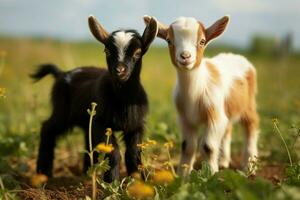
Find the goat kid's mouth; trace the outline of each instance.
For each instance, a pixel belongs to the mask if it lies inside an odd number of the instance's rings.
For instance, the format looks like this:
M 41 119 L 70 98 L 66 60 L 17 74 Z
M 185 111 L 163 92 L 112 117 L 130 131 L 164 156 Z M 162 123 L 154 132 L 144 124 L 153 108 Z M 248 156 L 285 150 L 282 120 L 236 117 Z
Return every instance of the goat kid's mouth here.
M 177 63 L 180 68 L 185 68 L 190 69 L 192 66 L 194 62 L 194 60 L 177 60 Z
M 117 76 L 119 80 L 123 82 L 128 80 L 130 75 L 128 74 L 130 73 L 117 73 Z

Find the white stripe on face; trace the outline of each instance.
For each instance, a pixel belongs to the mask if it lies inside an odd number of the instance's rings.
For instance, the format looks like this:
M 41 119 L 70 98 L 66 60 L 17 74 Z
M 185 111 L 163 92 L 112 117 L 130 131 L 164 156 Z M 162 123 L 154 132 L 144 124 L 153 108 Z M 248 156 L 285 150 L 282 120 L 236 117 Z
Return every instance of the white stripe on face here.
M 123 62 L 124 60 L 126 48 L 127 48 L 130 41 L 133 37 L 133 33 L 129 32 L 127 33 L 123 31 L 118 31 L 120 32 L 115 33 L 113 37 L 115 41 L 114 42 L 114 43 L 118 50 L 118 56 L 119 62 Z
M 180 54 L 184 52 L 188 52 L 191 55 L 190 60 L 193 62 L 188 66 L 186 67 L 191 68 L 196 60 L 197 50 L 198 33 L 199 25 L 198 21 L 196 19 L 187 17 L 180 17 L 172 24 L 172 28 L 174 33 L 174 44 L 176 48 L 175 57 L 177 61 L 181 60 Z

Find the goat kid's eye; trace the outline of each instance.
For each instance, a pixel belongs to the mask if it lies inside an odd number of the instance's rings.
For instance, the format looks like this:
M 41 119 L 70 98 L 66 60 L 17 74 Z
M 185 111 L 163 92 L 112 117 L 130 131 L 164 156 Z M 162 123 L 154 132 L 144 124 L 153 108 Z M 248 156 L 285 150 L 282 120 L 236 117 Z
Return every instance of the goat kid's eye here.
M 206 42 L 205 39 L 201 39 L 199 43 L 198 42 L 198 46 L 203 47 L 204 46 Z
M 169 46 L 170 44 L 171 46 L 171 40 L 167 38 L 166 40 Z
M 106 56 L 110 56 L 110 51 L 106 48 L 105 47 L 104 51 L 106 55 Z
M 141 51 L 142 53 L 141 49 L 137 49 L 134 53 L 133 56 L 136 60 L 137 59 L 141 57 Z

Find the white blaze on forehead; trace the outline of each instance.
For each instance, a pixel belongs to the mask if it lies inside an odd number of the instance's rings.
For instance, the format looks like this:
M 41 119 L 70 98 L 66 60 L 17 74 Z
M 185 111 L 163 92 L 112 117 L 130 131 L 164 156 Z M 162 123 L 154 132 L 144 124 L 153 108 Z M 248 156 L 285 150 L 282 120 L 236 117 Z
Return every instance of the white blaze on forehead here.
M 176 59 L 180 59 L 180 54 L 184 52 L 185 51 L 189 52 L 191 55 L 191 60 L 195 60 L 196 59 L 197 51 L 198 31 L 200 27 L 199 23 L 198 22 L 195 18 L 185 17 L 180 17 L 171 25 L 173 30 L 174 36 L 174 43 L 176 51 L 175 53 L 176 57 Z
M 116 32 L 113 36 L 114 40 L 114 43 L 118 50 L 118 56 L 119 62 L 125 61 L 124 60 L 125 54 L 126 48 L 127 48 L 130 41 L 133 37 L 133 33 L 129 32 L 126 33 L 125 31 L 118 31 L 120 32 Z

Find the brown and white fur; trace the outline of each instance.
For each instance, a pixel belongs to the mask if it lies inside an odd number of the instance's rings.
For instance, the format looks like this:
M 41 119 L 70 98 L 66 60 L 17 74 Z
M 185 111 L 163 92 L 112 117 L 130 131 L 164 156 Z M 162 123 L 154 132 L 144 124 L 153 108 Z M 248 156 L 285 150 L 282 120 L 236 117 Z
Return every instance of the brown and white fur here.
M 219 166 L 223 168 L 229 167 L 230 161 L 230 149 L 232 124 L 239 120 L 245 129 L 246 137 L 245 152 L 243 166 L 246 170 L 250 160 L 254 161 L 258 155 L 257 148 L 259 117 L 256 110 L 256 71 L 252 64 L 244 57 L 240 55 L 228 54 L 223 53 L 211 58 L 203 58 L 204 50 L 208 43 L 223 33 L 229 21 L 229 17 L 225 16 L 206 29 L 202 23 L 193 18 L 181 17 L 169 26 L 159 23 L 159 29 L 158 36 L 168 42 L 170 55 L 172 62 L 175 66 L 177 71 L 177 81 L 174 93 L 174 99 L 179 116 L 179 122 L 181 129 L 183 139 L 181 160 L 178 170 L 181 175 L 183 172 L 181 165 L 188 164 L 190 173 L 194 163 L 198 140 L 198 129 L 200 125 L 204 125 L 205 131 L 201 144 L 201 149 L 210 166 L 213 173 L 219 171 Z M 150 21 L 151 17 L 144 15 L 144 20 L 146 24 Z

